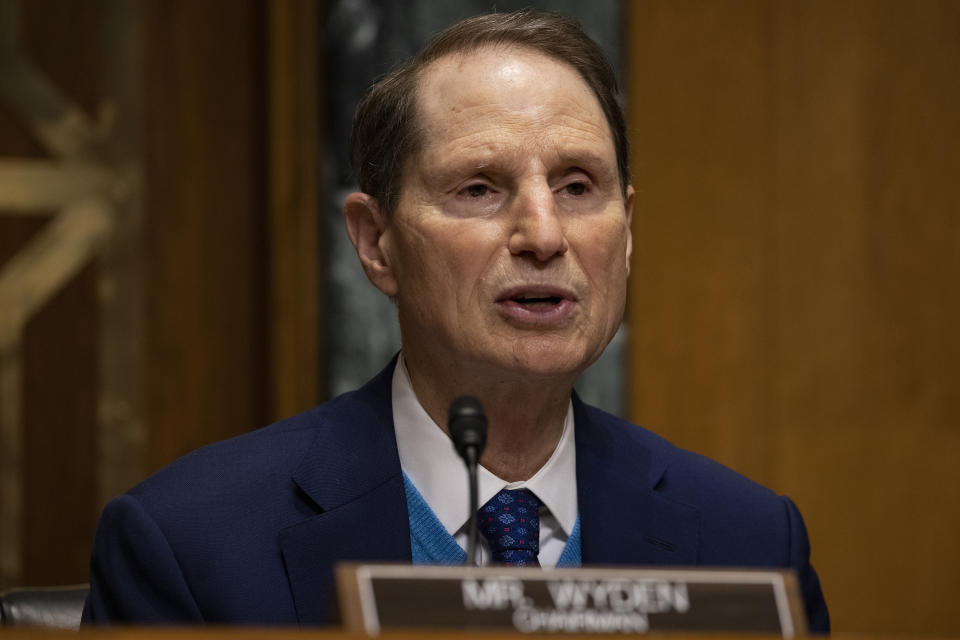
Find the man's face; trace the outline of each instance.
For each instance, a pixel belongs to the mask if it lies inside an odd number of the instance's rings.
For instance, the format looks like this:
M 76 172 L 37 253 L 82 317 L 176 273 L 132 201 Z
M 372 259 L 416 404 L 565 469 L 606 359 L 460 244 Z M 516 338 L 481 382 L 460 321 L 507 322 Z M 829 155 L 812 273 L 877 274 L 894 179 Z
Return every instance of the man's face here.
M 391 216 L 379 244 L 390 267 L 390 277 L 374 284 L 397 299 L 405 352 L 412 361 L 453 363 L 492 372 L 550 376 L 578 374 L 598 357 L 617 330 L 623 313 L 631 242 L 629 228 L 632 187 L 625 201 L 620 187 L 613 140 L 600 103 L 574 69 L 531 50 L 497 48 L 434 61 L 421 79 L 417 109 L 423 137 L 422 152 L 408 163 L 398 207 Z

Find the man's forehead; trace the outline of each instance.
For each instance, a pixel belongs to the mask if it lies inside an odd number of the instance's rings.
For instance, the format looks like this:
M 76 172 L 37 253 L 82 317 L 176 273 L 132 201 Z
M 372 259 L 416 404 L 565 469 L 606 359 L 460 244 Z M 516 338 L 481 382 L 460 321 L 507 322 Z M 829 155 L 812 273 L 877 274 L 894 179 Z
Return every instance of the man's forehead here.
M 441 104 L 454 111 L 466 107 L 497 102 L 505 108 L 525 105 L 521 99 L 533 92 L 544 98 L 553 97 L 587 108 L 596 106 L 599 111 L 599 102 L 590 88 L 575 69 L 569 65 L 532 49 L 518 47 L 488 46 L 474 51 L 446 55 L 428 65 L 421 75 L 418 91 L 420 107 L 428 107 Z
M 447 55 L 431 63 L 420 78 L 417 100 L 419 125 L 425 136 L 424 145 L 469 143 L 470 135 L 490 133 L 492 127 L 505 136 L 517 135 L 534 130 L 546 134 L 552 128 L 562 128 L 566 134 L 585 143 L 612 142 L 612 135 L 598 99 L 573 67 L 537 51 L 518 47 L 486 47 L 472 52 Z

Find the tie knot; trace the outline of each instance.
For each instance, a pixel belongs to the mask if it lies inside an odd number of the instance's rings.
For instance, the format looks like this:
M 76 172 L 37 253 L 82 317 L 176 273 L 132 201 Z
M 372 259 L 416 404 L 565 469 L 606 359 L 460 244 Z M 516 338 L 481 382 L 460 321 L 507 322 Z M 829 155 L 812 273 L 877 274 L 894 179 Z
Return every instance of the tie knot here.
M 504 489 L 498 493 L 480 509 L 478 520 L 480 530 L 487 541 L 492 554 L 494 563 L 510 566 L 539 566 L 537 558 L 539 550 L 539 509 L 542 503 L 533 493 L 525 489 L 510 490 Z

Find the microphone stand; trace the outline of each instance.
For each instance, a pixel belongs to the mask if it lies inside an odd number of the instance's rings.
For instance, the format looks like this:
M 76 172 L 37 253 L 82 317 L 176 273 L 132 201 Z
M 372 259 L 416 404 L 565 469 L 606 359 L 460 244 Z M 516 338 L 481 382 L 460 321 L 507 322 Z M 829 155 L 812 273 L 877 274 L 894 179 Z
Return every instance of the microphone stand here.
M 454 446 L 466 465 L 468 474 L 470 514 L 468 519 L 466 566 L 477 566 L 478 516 L 478 463 L 486 444 L 487 420 L 483 407 L 477 399 L 471 396 L 460 396 L 452 402 L 449 410 L 448 427 Z
M 465 459 L 468 473 L 470 510 L 470 516 L 468 522 L 467 557 L 466 566 L 477 566 L 478 519 L 478 466 L 478 458 L 476 447 L 472 446 L 467 449 Z

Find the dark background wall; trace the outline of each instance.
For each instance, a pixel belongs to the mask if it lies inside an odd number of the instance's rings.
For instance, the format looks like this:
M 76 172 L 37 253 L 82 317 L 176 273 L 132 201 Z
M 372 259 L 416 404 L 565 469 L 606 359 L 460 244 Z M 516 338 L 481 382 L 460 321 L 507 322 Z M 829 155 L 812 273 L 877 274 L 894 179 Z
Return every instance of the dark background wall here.
M 959 5 L 950 1 L 640 0 L 571 6 L 620 60 L 627 86 L 637 200 L 634 267 L 630 285 L 625 403 L 632 418 L 683 445 L 710 455 L 796 499 L 811 531 L 814 556 L 838 630 L 942 634 L 960 633 L 960 559 L 955 533 L 960 527 L 960 355 L 959 326 L 960 224 L 955 176 L 960 174 Z M 343 348 L 342 301 L 329 285 L 355 266 L 343 248 L 336 203 L 350 182 L 339 167 L 348 106 L 364 83 L 350 56 L 365 57 L 363 79 L 384 70 L 432 30 L 474 10 L 474 5 L 412 3 L 403 15 L 390 3 L 281 0 L 1 1 L 0 6 L 0 585 L 83 582 L 96 515 L 103 502 L 171 459 L 203 443 L 233 435 L 302 409 L 338 390 L 336 358 L 362 358 Z M 389 328 L 357 332 L 380 350 L 394 348 Z M 380 322 L 393 317 L 388 308 L 361 308 Z

